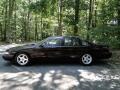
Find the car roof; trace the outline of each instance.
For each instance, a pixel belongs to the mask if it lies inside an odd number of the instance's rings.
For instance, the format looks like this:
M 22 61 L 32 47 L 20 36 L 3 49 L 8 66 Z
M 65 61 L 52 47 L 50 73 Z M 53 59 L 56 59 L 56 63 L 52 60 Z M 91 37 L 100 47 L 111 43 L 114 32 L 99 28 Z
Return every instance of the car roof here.
M 47 38 L 66 38 L 64 37 L 73 38 L 79 38 L 79 36 L 52 36 Z

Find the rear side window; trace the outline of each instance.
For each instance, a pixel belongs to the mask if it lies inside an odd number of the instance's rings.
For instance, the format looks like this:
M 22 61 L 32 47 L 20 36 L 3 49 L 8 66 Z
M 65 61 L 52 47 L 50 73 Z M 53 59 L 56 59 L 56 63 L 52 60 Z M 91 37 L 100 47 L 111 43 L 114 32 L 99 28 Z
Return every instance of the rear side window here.
M 54 39 L 49 39 L 45 42 L 44 43 L 43 45 L 46 47 L 57 47 L 62 45 L 62 39 L 58 38 L 52 38 Z
M 90 44 L 86 41 L 82 41 L 82 45 L 85 46 L 90 46 Z
M 64 42 L 64 46 L 81 46 L 81 42 L 79 38 L 66 37 L 65 36 Z

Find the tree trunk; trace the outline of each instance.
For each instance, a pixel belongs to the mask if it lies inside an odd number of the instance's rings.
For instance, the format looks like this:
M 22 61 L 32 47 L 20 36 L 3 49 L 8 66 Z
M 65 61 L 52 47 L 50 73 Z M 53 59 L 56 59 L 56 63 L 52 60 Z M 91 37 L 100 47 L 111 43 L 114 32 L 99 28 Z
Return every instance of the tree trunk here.
M 96 27 L 97 19 L 97 15 L 96 17 L 97 13 L 97 9 L 96 4 L 96 0 L 93 0 L 92 3 L 93 3 L 92 6 L 93 14 L 92 23 L 92 27 L 95 28 Z
M 120 10 L 118 10 L 118 26 L 120 26 Z
M 116 3 L 117 15 L 118 26 L 120 26 L 120 0 L 117 0 Z
M 88 25 L 87 38 L 88 41 L 90 39 L 89 32 L 89 31 L 92 27 L 92 0 L 90 0 L 89 7 L 89 12 Z
M 1 40 L 0 41 L 2 41 L 2 24 L 0 22 L 0 38 Z
M 27 20 L 28 24 L 27 22 L 28 26 L 27 24 L 28 27 L 27 29 L 28 31 L 28 41 L 30 41 L 30 10 L 28 10 L 28 15 Z M 29 1 L 29 6 L 31 2 L 30 0 L 29 0 L 28 3 Z
M 12 24 L 11 24 L 13 16 L 13 9 L 14 11 L 13 7 L 14 9 L 14 4 L 15 0 L 9 0 L 9 7 L 8 20 L 8 27 L 7 38 L 7 42 L 11 42 L 9 41 L 13 39 L 10 39 L 13 37 L 11 35 L 13 34 L 9 32 L 12 32 L 12 27 L 11 29 Z
M 3 40 L 1 40 L 7 42 L 7 25 L 8 13 L 8 7 L 7 3 L 8 5 L 8 0 L 6 0 L 4 13 L 4 27 Z
M 27 24 L 26 20 L 27 22 L 26 18 L 26 14 L 25 16 L 23 12 L 22 19 L 22 23 L 21 21 L 22 27 L 21 31 L 22 30 L 21 36 L 22 42 L 27 41 L 27 26 L 26 28 Z
M 35 41 L 39 40 L 38 39 L 38 26 L 37 19 L 37 15 L 35 15 Z
M 24 40 L 27 41 L 27 33 L 28 35 L 27 30 L 27 23 L 26 16 L 24 16 L 24 29 L 25 31 Z
M 57 35 L 62 35 L 62 8 L 63 8 L 62 4 L 62 0 L 58 0 L 58 28 Z
M 15 8 L 14 20 L 14 26 L 15 38 L 14 39 L 16 43 L 17 39 L 17 32 L 16 34 L 17 31 L 16 24 L 17 26 L 16 21 L 17 15 L 16 14 L 16 10 L 17 4 L 15 0 L 15 6 L 14 10 Z
M 43 23 L 42 12 L 41 15 L 41 41 L 43 38 Z
M 78 31 L 78 27 L 79 19 L 79 6 L 80 0 L 75 0 L 75 20 L 74 31 L 74 35 L 77 35 Z

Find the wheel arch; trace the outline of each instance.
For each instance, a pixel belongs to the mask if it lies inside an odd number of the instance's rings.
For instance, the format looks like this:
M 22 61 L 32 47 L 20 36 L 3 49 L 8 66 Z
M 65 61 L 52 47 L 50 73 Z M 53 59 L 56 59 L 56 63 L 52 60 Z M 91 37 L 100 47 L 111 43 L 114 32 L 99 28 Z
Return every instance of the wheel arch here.
M 87 50 L 83 51 L 81 54 L 81 58 L 82 56 L 82 55 L 86 54 L 90 54 L 93 58 L 95 58 L 94 54 L 95 53 L 90 50 L 85 51 Z
M 31 60 L 31 56 L 30 53 L 23 51 L 19 51 L 15 53 L 14 58 L 15 60 L 15 57 L 19 54 L 23 53 L 27 55 L 28 55 L 28 56 Z

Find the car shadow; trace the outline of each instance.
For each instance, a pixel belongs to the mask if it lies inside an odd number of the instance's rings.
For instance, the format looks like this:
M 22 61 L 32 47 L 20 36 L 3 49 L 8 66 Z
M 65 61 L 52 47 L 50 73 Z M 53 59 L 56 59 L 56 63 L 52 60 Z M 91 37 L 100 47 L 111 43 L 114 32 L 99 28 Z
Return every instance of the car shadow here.
M 59 65 L 74 65 L 85 66 L 83 65 L 82 65 L 78 59 L 63 59 L 65 60 L 59 59 L 44 59 L 42 60 L 36 60 L 35 62 L 35 60 L 29 65 L 27 66 L 33 66 L 46 65 L 54 65 L 52 66 L 56 65 L 54 66 Z M 87 65 L 90 66 L 99 66 L 108 65 L 109 59 L 108 61 L 104 60 L 97 60 L 91 65 Z

